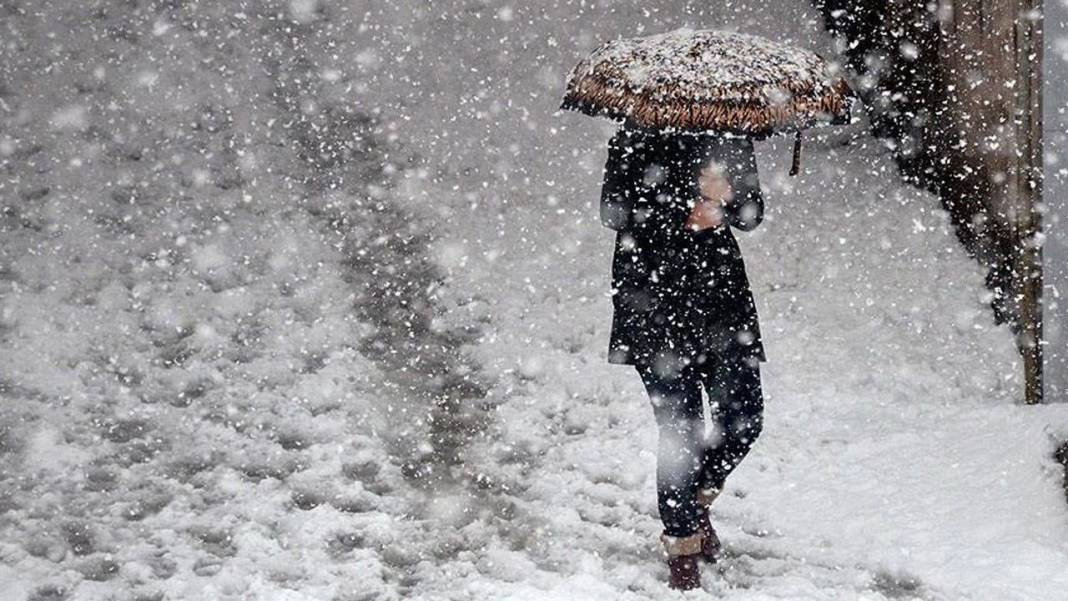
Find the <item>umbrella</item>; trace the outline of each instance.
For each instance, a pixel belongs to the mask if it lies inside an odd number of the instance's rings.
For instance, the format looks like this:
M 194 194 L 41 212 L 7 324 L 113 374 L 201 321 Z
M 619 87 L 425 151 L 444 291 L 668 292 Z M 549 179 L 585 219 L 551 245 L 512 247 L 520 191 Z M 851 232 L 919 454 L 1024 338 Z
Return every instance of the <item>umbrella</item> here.
M 791 174 L 799 169 L 801 130 L 817 125 L 848 123 L 853 93 L 845 80 L 818 53 L 743 33 L 685 28 L 641 38 L 617 39 L 603 43 L 571 70 L 561 108 L 624 121 L 641 128 L 726 132 L 760 139 L 776 133 L 797 132 Z

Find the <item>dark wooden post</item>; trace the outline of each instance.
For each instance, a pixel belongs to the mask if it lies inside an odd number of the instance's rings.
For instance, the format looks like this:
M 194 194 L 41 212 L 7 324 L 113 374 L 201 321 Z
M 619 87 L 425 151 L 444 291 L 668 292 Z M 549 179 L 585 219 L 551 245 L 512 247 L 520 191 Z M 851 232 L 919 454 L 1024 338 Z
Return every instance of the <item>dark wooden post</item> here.
M 1015 276 L 1019 278 L 1021 332 L 1020 348 L 1023 358 L 1026 382 L 1025 391 L 1025 402 L 1032 405 L 1043 401 L 1042 301 L 1043 274 L 1041 237 L 1042 227 L 1042 116 L 1043 0 L 1015 0 L 1016 16 L 1014 43 L 1017 92 L 1015 120 L 1016 156 L 1016 186 L 1017 208 L 1015 212 L 1016 254 Z
M 1042 0 L 1005 0 L 997 3 L 974 0 L 942 0 L 938 60 L 946 109 L 933 126 L 925 131 L 924 145 L 934 149 L 934 158 L 950 165 L 939 181 L 939 190 L 973 219 L 978 216 L 982 225 L 973 231 L 979 240 L 977 247 L 988 251 L 976 253 L 993 266 L 993 283 L 1007 320 L 1014 325 L 1024 373 L 1024 403 L 1032 404 L 1042 402 L 1042 263 L 1041 238 L 1042 111 L 1041 94 L 1042 56 Z M 980 206 L 958 205 L 957 200 L 974 197 Z M 939 140 L 951 140 L 951 144 L 939 146 Z

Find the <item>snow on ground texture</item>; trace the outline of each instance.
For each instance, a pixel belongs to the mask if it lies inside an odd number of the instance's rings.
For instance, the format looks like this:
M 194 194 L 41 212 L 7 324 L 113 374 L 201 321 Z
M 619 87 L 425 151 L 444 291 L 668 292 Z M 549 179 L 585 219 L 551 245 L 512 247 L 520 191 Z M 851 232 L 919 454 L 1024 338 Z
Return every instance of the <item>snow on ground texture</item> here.
M 333 85 L 346 80 L 326 67 L 333 46 L 323 27 L 290 22 L 284 3 L 238 14 L 234 8 L 115 2 L 85 6 L 56 2 L 36 13 L 14 9 L 5 17 L 14 37 L 3 49 L 3 243 L 0 247 L 3 352 L 0 375 L 0 590 L 4 599 L 396 598 L 413 566 L 426 554 L 451 552 L 423 515 L 442 512 L 419 487 L 445 488 L 444 475 L 459 460 L 463 434 L 477 431 L 483 391 L 460 349 L 468 334 L 436 325 L 433 303 L 440 278 L 428 256 L 429 226 L 400 206 L 398 185 L 408 152 L 387 142 L 364 113 L 348 111 Z
M 141 3 L 32 3 L 36 11 L 64 8 L 61 24 L 5 7 L 6 26 L 19 33 L 4 48 L 2 180 L 0 435 L 0 591 L 12 599 L 690 599 L 665 589 L 653 479 L 656 428 L 634 372 L 606 364 L 610 233 L 597 223 L 595 204 L 608 126 L 574 115 L 551 121 L 564 72 L 601 34 L 639 22 L 648 9 L 661 29 L 689 24 L 674 2 L 586 15 L 571 5 L 496 7 L 456 0 L 426 7 L 399 2 L 367 12 L 357 3 Z M 1008 332 L 991 325 L 978 268 L 960 252 L 933 197 L 902 186 L 878 144 L 861 137 L 845 147 L 807 147 L 803 175 L 787 179 L 785 141 L 758 146 L 769 216 L 758 231 L 740 236 L 768 341 L 766 431 L 714 511 L 729 557 L 705 575 L 704 589 L 728 599 L 1059 599 L 1068 584 L 1068 515 L 1050 455 L 1067 417 L 1062 407 L 1018 407 L 1019 369 Z M 713 7 L 709 13 L 767 36 L 780 24 L 811 35 L 816 25 L 787 11 L 759 21 Z M 427 155 L 421 167 L 406 169 L 404 151 L 382 140 L 393 133 Z M 356 106 L 385 120 L 381 128 L 344 109 Z M 424 60 L 389 66 L 406 46 Z M 473 35 L 504 42 L 472 46 Z M 515 101 L 506 112 L 493 94 Z M 539 68 L 515 70 L 518 58 Z

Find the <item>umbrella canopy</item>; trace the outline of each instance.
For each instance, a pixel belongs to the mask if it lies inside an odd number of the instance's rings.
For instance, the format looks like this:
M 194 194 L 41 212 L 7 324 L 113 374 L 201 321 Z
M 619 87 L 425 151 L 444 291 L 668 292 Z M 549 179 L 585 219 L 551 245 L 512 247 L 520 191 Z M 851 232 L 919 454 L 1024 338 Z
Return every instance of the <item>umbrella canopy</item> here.
M 845 80 L 816 53 L 748 34 L 708 30 L 681 29 L 641 38 L 611 40 L 598 47 L 572 70 L 561 108 L 581 111 L 587 114 L 619 119 L 640 127 L 706 131 L 713 130 L 761 138 L 776 132 L 799 131 L 820 123 L 846 123 L 853 94 Z

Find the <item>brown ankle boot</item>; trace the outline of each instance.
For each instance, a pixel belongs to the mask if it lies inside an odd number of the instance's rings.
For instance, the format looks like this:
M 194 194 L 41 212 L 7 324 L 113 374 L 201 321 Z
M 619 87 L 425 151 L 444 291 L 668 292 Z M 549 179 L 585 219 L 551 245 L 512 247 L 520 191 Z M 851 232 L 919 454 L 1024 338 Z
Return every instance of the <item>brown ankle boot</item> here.
M 693 555 L 677 556 L 668 558 L 668 564 L 670 572 L 669 579 L 669 587 L 676 590 L 692 590 L 700 587 L 699 554 Z
M 701 558 L 710 563 L 716 563 L 722 554 L 722 546 L 717 534 L 710 521 L 710 506 L 720 494 L 722 488 L 716 487 L 702 488 L 697 491 L 698 517 L 698 529 L 703 535 L 701 551 Z
M 698 488 L 696 495 L 696 501 L 699 507 L 707 508 L 711 506 L 721 493 L 721 488 L 711 486 L 707 488 L 704 487 Z
M 690 590 L 700 587 L 700 572 L 699 563 L 704 535 L 700 530 L 691 536 L 681 537 L 673 537 L 662 533 L 661 538 L 668 557 L 667 561 L 670 572 L 669 581 L 669 587 L 678 590 Z
M 717 534 L 710 520 L 710 510 L 706 507 L 700 509 L 701 514 L 698 524 L 699 530 L 703 535 L 700 554 L 701 558 L 710 563 L 716 563 L 722 555 L 722 546 Z

